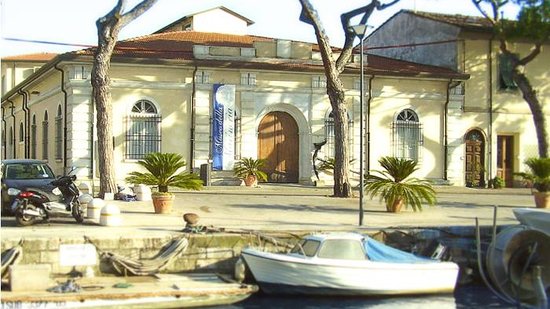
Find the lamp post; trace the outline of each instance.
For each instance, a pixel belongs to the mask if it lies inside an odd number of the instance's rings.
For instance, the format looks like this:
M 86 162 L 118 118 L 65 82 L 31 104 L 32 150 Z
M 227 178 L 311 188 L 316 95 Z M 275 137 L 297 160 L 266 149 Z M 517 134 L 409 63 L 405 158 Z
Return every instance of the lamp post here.
M 359 184 L 359 226 L 363 226 L 364 206 L 364 174 L 363 172 L 364 168 L 363 166 L 364 162 L 363 155 L 364 153 L 363 148 L 364 144 L 363 140 L 364 130 L 363 110 L 364 88 L 364 72 L 363 49 L 364 37 L 366 32 L 367 26 L 366 24 L 361 24 L 349 27 L 360 40 L 360 105 L 359 109 L 360 117 L 360 137 L 359 135 L 360 150 L 359 161 L 360 159 Z

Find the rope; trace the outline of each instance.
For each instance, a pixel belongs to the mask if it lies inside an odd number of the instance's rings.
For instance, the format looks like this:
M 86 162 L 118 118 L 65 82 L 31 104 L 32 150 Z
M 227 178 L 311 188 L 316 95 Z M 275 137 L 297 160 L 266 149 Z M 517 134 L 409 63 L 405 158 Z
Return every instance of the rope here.
M 7 277 L 9 272 L 8 273 L 9 266 L 13 265 L 18 263 L 22 257 L 23 252 L 22 247 L 23 240 L 21 240 L 19 244 L 16 246 L 1 253 L 1 278 L 5 278 Z
M 126 275 L 129 273 L 134 275 L 141 276 L 156 274 L 166 267 L 168 264 L 187 248 L 188 244 L 187 238 L 180 238 L 171 241 L 168 245 L 166 245 L 158 255 L 151 259 L 145 260 L 135 260 L 110 252 L 103 252 L 101 255 L 102 259 L 108 260 L 119 274 Z

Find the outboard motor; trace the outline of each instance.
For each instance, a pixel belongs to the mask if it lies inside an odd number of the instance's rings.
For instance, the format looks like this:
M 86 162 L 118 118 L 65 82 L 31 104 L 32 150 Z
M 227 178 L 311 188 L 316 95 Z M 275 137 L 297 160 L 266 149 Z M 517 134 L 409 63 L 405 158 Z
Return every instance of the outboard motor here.
M 488 248 L 486 264 L 489 276 L 497 289 L 511 300 L 517 303 L 524 303 L 534 305 L 540 308 L 547 308 L 548 304 L 546 291 L 550 286 L 550 235 L 540 230 L 523 225 L 517 225 L 508 228 L 498 233 L 495 239 Z

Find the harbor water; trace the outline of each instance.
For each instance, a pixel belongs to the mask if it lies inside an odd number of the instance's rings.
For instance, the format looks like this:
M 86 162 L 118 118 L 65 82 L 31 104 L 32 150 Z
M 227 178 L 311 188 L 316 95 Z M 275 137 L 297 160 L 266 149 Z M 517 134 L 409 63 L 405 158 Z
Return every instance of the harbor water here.
M 290 308 L 311 309 L 359 309 L 364 308 L 387 309 L 399 308 L 412 309 L 424 309 L 428 308 L 441 309 L 494 308 L 517 308 L 498 299 L 489 289 L 482 285 L 470 285 L 468 286 L 462 286 L 456 289 L 454 294 L 441 295 L 371 298 L 367 297 L 328 297 L 306 296 L 267 295 L 259 293 L 242 302 L 228 306 L 222 307 L 228 309 L 259 309 L 274 308 L 286 309 Z

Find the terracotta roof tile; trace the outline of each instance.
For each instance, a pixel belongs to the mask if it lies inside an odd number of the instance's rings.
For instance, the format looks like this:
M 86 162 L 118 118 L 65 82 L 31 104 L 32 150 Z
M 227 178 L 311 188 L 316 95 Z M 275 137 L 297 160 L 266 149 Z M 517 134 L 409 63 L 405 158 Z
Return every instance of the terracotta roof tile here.
M 32 61 L 39 62 L 47 62 L 54 58 L 54 57 L 58 55 L 57 53 L 32 53 L 34 54 L 29 54 L 17 55 L 2 57 L 2 61 L 25 61 L 34 62 Z
M 235 58 L 231 60 L 210 58 L 211 59 L 198 59 L 193 57 L 193 45 L 242 47 L 253 47 L 253 43 L 257 41 L 268 42 L 274 42 L 276 39 L 257 36 L 198 32 L 194 31 L 176 31 L 149 35 L 118 42 L 113 55 L 114 61 L 132 61 L 137 58 L 142 61 L 159 62 L 170 60 L 192 61 L 202 66 L 289 71 L 299 71 L 322 72 L 324 69 L 320 61 L 288 59 L 267 59 L 254 58 L 243 60 Z M 368 65 L 365 70 L 373 74 L 409 76 L 428 75 L 446 77 L 460 77 L 464 79 L 464 75 L 449 69 L 403 61 L 374 55 L 368 55 Z M 92 55 L 94 48 L 90 48 L 73 53 L 73 55 Z M 352 63 L 347 70 L 358 71 L 358 65 Z M 313 50 L 318 50 L 318 45 L 313 44 Z
M 451 14 L 445 14 L 425 12 L 405 10 L 407 13 L 437 21 L 457 26 L 461 28 L 472 30 L 483 31 L 492 31 L 492 25 L 489 20 L 483 17 L 461 15 L 459 14 L 449 15 Z

